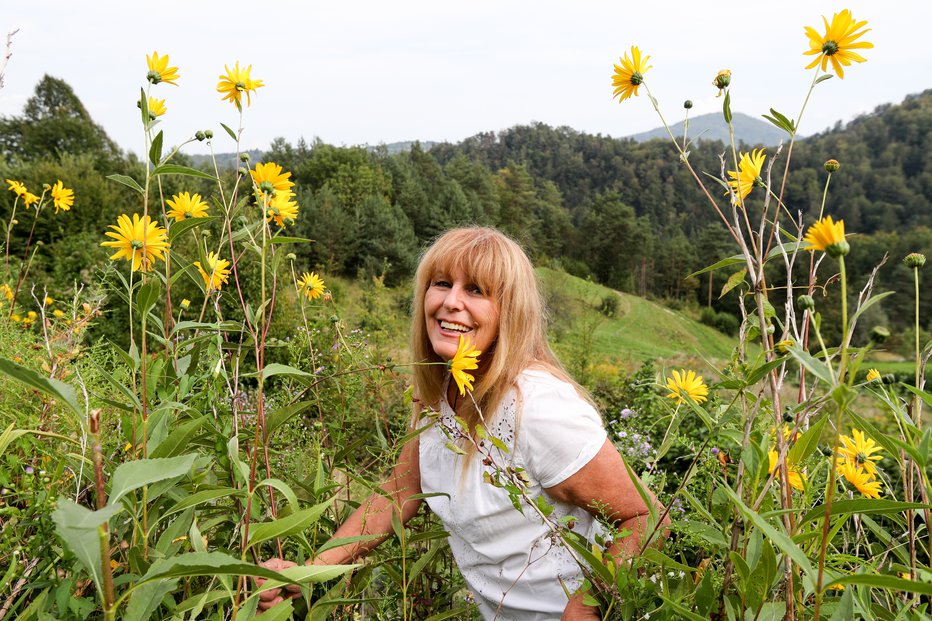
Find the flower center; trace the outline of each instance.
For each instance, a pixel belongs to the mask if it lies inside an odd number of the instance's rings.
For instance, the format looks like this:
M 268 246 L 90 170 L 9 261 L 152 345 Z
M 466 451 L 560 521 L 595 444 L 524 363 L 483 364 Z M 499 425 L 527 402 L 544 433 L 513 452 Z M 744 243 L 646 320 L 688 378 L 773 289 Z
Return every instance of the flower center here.
M 865 453 L 861 452 L 860 452 L 856 454 L 855 459 L 856 463 L 859 465 L 863 464 L 867 461 L 867 457 Z
M 640 86 L 643 82 L 643 75 L 639 72 L 633 72 L 630 79 L 630 83 L 635 86 Z
M 838 52 L 839 48 L 838 44 L 835 41 L 829 40 L 823 44 L 822 49 L 823 54 L 830 56 L 835 54 Z
M 241 82 L 236 82 L 235 87 L 236 91 L 242 92 L 246 90 L 246 86 L 245 83 Z
M 130 245 L 133 249 L 137 250 L 142 248 L 143 247 L 143 243 L 139 240 L 134 239 L 130 241 Z
M 147 74 L 147 79 L 150 83 L 154 84 L 158 84 L 162 81 L 162 77 L 159 72 L 154 70 L 150 70 Z
M 192 218 L 193 216 L 192 212 L 188 211 L 187 211 L 182 215 L 187 219 Z

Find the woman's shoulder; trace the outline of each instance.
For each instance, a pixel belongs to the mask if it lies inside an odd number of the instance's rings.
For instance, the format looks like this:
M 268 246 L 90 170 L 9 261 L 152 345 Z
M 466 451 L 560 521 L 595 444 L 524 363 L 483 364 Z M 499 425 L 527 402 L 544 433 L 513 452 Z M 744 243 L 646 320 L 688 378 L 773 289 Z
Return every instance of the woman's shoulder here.
M 517 377 L 517 383 L 523 400 L 527 401 L 536 397 L 549 397 L 557 395 L 567 398 L 584 400 L 580 395 L 575 386 L 568 380 L 559 376 L 547 368 L 541 367 L 528 367 Z

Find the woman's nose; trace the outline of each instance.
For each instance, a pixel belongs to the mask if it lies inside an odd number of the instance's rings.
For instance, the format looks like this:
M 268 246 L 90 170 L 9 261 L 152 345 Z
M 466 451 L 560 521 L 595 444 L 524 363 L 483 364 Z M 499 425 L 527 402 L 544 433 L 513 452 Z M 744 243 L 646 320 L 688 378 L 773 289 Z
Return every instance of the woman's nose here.
M 448 290 L 444 300 L 444 306 L 449 309 L 454 310 L 462 309 L 462 289 L 456 285 L 454 285 Z

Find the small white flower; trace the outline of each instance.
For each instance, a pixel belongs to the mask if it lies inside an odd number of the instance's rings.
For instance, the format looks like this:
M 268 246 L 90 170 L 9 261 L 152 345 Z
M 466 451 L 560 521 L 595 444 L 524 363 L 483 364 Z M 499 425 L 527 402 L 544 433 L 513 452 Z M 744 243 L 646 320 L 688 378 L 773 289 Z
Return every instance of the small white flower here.
M 676 573 L 672 570 L 668 572 L 668 577 L 675 577 Z

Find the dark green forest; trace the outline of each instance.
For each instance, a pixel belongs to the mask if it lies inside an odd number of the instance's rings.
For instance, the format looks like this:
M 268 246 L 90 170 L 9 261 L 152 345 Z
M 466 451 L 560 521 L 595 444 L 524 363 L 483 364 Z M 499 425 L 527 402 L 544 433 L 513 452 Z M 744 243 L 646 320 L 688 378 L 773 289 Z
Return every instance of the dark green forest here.
M 719 300 L 719 294 L 731 273 L 726 270 L 690 279 L 685 276 L 736 253 L 724 228 L 669 143 L 657 140 L 642 143 L 537 124 L 475 135 L 457 144 L 437 144 L 426 151 L 416 142 L 409 151 L 390 155 L 385 148 L 342 147 L 290 138 L 277 138 L 257 161 L 274 161 L 293 173 L 300 211 L 292 234 L 316 241 L 296 247 L 298 262 L 327 274 L 384 276 L 387 284 L 400 284 L 410 276 L 422 246 L 438 233 L 456 224 L 475 223 L 497 226 L 520 240 L 537 262 L 626 291 L 685 307 L 713 306 L 711 315 L 734 312 L 738 289 Z M 878 276 L 878 290 L 899 290 L 869 316 L 870 324 L 887 324 L 895 334 L 908 330 L 911 302 L 910 272 L 900 262 L 908 252 L 932 253 L 932 89 L 802 140 L 793 147 L 790 180 L 783 195 L 790 213 L 802 212 L 808 223 L 818 216 L 826 177 L 823 162 L 832 157 L 842 164 L 833 176 L 825 213 L 844 220 L 853 245 L 848 264 L 857 289 L 886 252 L 891 257 Z M 75 190 L 75 209 L 58 215 L 44 214 L 36 224 L 35 239 L 43 242 L 32 267 L 31 279 L 61 293 L 77 282 L 93 288 L 105 269 L 108 252 L 99 246 L 105 228 L 122 213 L 141 211 L 140 196 L 105 177 L 119 173 L 142 179 L 144 163 L 134 154 L 123 152 L 93 120 L 67 83 L 46 75 L 19 116 L 0 118 L 0 176 L 25 182 L 31 188 L 60 179 Z M 691 144 L 689 158 L 695 168 L 717 176 L 726 147 L 717 141 Z M 215 183 L 181 176 L 162 183 L 162 196 L 181 191 L 199 192 L 219 206 Z M 14 193 L 0 193 L 0 219 L 10 218 Z M 217 152 L 230 152 L 232 143 L 219 126 L 214 131 Z M 13 234 L 10 251 L 14 259 L 22 254 L 26 236 Z M 772 169 L 777 193 L 786 155 L 785 147 Z M 761 209 L 760 201 L 748 203 L 749 210 Z M 229 166 L 220 173 L 232 177 L 235 171 Z M 708 182 L 713 193 L 720 190 L 712 179 Z M 183 153 L 178 163 L 193 164 Z M 209 161 L 198 165 L 213 172 Z

